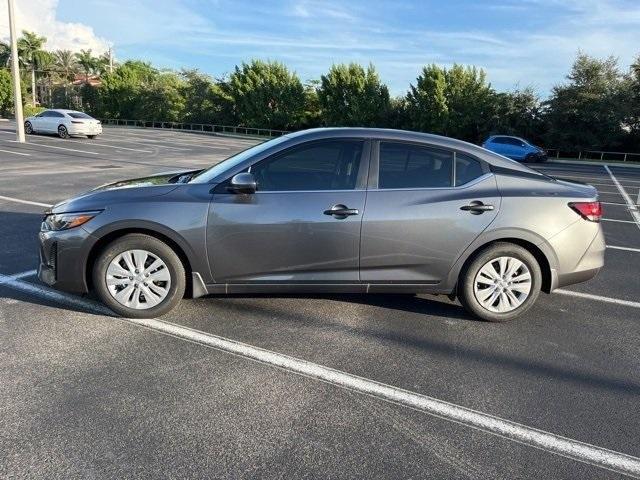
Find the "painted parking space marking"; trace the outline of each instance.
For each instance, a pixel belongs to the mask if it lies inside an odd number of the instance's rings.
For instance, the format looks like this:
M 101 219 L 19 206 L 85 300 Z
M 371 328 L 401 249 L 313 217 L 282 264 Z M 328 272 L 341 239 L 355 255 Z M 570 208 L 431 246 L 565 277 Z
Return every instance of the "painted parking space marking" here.
M 46 207 L 50 207 L 53 205 L 43 203 L 26 200 L 21 199 L 12 197 L 4 196 L 0 195 L 0 200 L 3 200 L 11 202 L 24 204 L 37 206 Z
M 606 248 L 618 250 L 635 252 L 638 253 L 640 253 L 640 248 L 636 248 L 617 246 L 607 245 Z
M 616 186 L 622 196 L 629 207 L 629 213 L 640 230 L 640 214 L 632 200 L 611 171 L 608 165 L 603 166 L 607 172 Z
M 555 289 L 552 293 L 558 293 L 564 295 L 571 296 L 593 300 L 613 304 L 625 306 L 635 308 L 640 308 L 640 302 L 626 300 L 615 298 L 580 292 L 561 289 Z
M 81 153 L 95 155 L 99 155 L 99 153 L 97 152 L 80 150 L 63 147 L 55 146 L 31 141 L 24 145 L 33 146 L 37 146 L 46 148 L 50 148 Z M 15 140 L 8 140 L 9 142 L 14 143 L 20 143 Z
M 601 221 L 610 222 L 625 223 L 636 224 L 636 222 L 632 220 L 626 220 L 614 219 L 602 218 Z
M 0 152 L 12 154 L 22 156 L 29 156 L 32 154 L 28 153 L 20 152 L 9 150 L 0 149 Z
M 163 334 L 228 353 L 312 379 L 408 408 L 541 450 L 618 473 L 640 478 L 640 458 L 576 440 L 435 398 L 362 377 L 287 355 L 156 319 L 119 319 L 126 322 Z M 33 275 L 34 270 L 13 275 L 0 275 L 0 285 L 52 301 L 83 308 L 101 315 L 113 315 L 107 308 L 93 301 L 59 292 L 43 285 L 34 284 L 23 280 L 26 276 Z

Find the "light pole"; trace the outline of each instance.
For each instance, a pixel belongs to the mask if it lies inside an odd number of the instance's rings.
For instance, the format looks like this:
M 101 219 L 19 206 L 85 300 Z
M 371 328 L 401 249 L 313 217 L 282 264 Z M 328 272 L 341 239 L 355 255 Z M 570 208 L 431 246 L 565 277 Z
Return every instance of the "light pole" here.
M 15 9 L 14 0 L 8 0 L 9 21 L 10 31 L 11 57 L 13 84 L 16 126 L 16 138 L 18 142 L 25 143 L 24 123 L 22 106 L 21 85 L 19 71 L 19 60 L 17 48 L 17 41 L 15 23 Z

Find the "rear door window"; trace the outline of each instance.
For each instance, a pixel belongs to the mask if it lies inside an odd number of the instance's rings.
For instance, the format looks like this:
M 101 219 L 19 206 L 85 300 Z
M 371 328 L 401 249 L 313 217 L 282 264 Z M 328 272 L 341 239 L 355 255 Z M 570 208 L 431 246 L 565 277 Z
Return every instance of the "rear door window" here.
M 436 148 L 395 142 L 381 142 L 379 152 L 379 165 L 378 188 L 383 189 L 414 188 L 439 188 L 452 186 L 453 160 L 453 152 Z

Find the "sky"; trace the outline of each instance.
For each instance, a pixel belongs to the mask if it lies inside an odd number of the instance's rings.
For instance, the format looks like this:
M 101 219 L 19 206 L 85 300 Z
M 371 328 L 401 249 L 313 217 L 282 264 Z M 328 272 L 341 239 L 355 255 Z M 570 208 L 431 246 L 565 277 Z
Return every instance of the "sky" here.
M 434 63 L 445 67 L 459 62 L 484 68 L 490 81 L 497 90 L 532 87 L 545 98 L 554 84 L 561 83 L 579 50 L 601 58 L 614 54 L 624 70 L 640 53 L 640 0 L 386 0 L 255 0 L 17 0 L 19 29 L 33 30 L 47 37 L 49 48 L 90 49 L 99 54 L 111 45 L 119 61 L 131 58 L 148 60 L 160 68 L 195 68 L 215 76 L 231 73 L 236 64 L 256 58 L 282 61 L 305 81 L 318 78 L 333 64 L 346 62 L 373 63 L 394 96 L 403 94 L 419 73 L 423 65 Z M 6 7 L 0 4 L 0 39 L 8 36 Z

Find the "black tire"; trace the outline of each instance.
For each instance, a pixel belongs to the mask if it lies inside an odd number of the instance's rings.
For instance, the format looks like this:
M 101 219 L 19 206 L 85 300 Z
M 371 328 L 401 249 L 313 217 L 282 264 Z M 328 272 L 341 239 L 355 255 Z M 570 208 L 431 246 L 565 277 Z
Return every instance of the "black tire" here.
M 542 283 L 542 276 L 540 266 L 535 257 L 527 250 L 521 246 L 506 242 L 498 242 L 488 246 L 477 253 L 461 272 L 458 285 L 458 296 L 461 303 L 466 310 L 473 315 L 483 320 L 493 322 L 506 322 L 524 314 L 535 302 L 539 295 Z M 505 256 L 516 258 L 525 264 L 531 275 L 531 289 L 528 296 L 520 306 L 509 312 L 503 313 L 494 312 L 485 308 L 476 297 L 474 290 L 474 282 L 479 270 L 493 259 Z
M 34 132 L 31 122 L 27 121 L 24 123 L 25 133 L 28 134 L 33 134 Z
M 96 137 L 96 135 L 87 135 L 87 138 L 90 139 L 95 139 Z
M 101 251 L 93 265 L 92 278 L 95 291 L 101 301 L 117 314 L 129 318 L 154 318 L 165 314 L 175 307 L 180 301 L 184 295 L 186 282 L 186 276 L 184 267 L 180 259 L 173 249 L 160 240 L 151 236 L 142 234 L 130 234 L 120 237 L 109 244 Z M 146 250 L 161 259 L 166 265 L 171 277 L 171 281 L 168 294 L 158 305 L 145 309 L 137 309 L 126 306 L 120 303 L 113 297 L 106 284 L 106 274 L 108 266 L 116 256 L 128 250 L 135 249 Z
M 70 136 L 67 129 L 64 125 L 59 125 L 58 130 L 57 129 L 59 137 L 65 139 L 69 138 Z
M 534 154 L 528 154 L 525 158 L 525 163 L 536 163 L 537 159 L 537 156 Z

